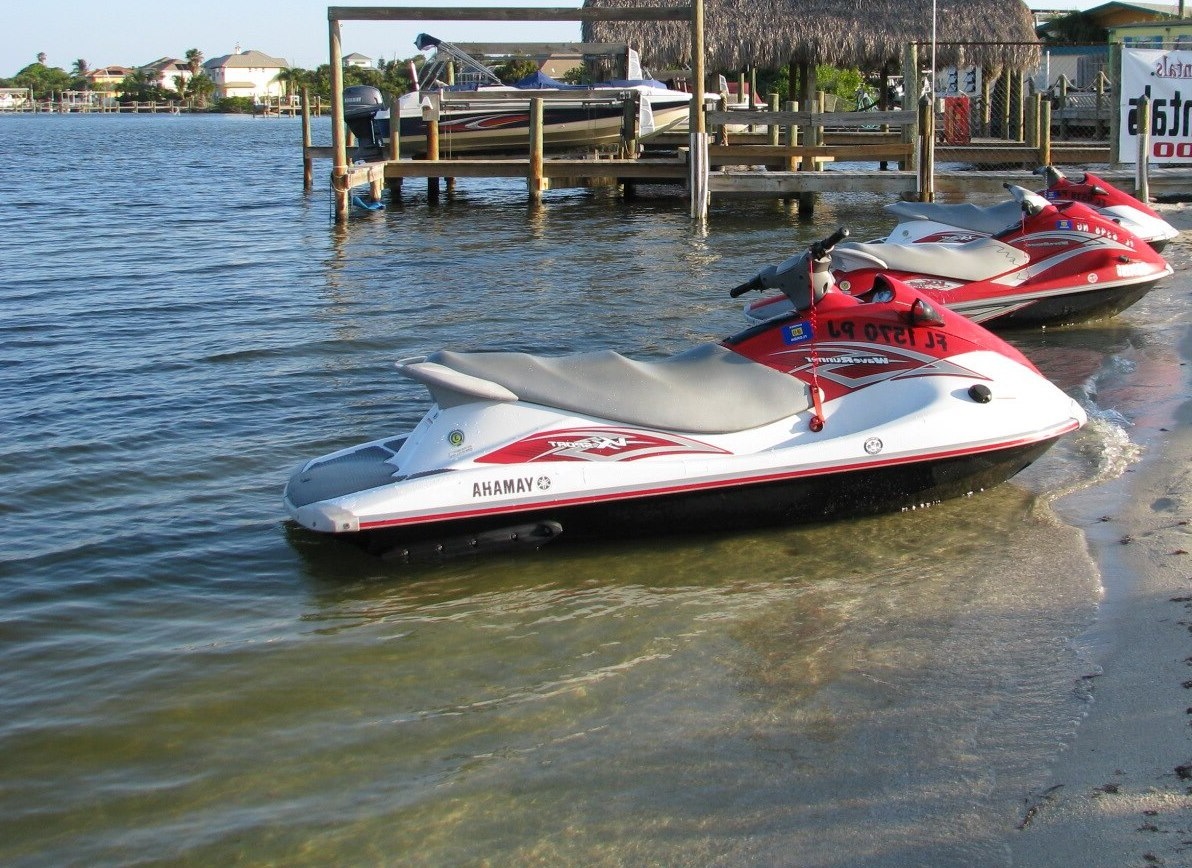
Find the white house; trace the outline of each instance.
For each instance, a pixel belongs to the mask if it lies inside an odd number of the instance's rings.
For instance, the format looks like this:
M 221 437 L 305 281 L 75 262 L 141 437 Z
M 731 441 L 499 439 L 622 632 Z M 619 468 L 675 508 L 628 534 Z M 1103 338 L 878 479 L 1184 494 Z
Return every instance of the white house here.
M 291 66 L 285 59 L 273 57 L 256 50 L 246 50 L 242 52 L 222 56 L 208 60 L 203 65 L 204 71 L 215 84 L 215 98 L 234 97 L 251 97 L 280 96 L 284 90 L 283 84 L 277 80 L 277 74 Z
M 153 83 L 167 90 L 181 91 L 191 76 L 191 72 L 185 61 L 176 58 L 162 57 L 138 68 L 149 76 Z M 182 87 L 174 80 L 180 76 L 182 83 Z
M 358 52 L 353 52 L 342 57 L 342 64 L 345 68 L 349 66 L 363 68 L 371 68 L 373 65 L 373 59 Z

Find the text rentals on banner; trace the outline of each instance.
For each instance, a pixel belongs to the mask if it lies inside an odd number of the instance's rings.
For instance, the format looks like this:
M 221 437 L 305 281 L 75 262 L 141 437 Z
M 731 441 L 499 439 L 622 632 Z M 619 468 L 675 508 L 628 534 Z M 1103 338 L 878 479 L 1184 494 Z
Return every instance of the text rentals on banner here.
M 1138 144 L 1137 107 L 1143 95 L 1150 97 L 1151 125 L 1150 161 L 1156 163 L 1192 161 L 1192 51 L 1123 49 L 1122 60 L 1119 148 L 1120 161 L 1127 163 L 1136 162 Z

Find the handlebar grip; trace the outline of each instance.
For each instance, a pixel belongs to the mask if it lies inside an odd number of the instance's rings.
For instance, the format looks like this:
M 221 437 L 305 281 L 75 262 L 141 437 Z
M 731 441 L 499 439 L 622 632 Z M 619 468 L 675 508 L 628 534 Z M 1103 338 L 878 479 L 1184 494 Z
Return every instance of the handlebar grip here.
M 817 259 L 823 258 L 826 255 L 841 241 L 848 237 L 850 233 L 848 229 L 844 227 L 840 227 L 831 235 L 825 239 L 812 244 L 810 250 L 813 257 Z
M 737 298 L 752 290 L 760 290 L 764 288 L 759 276 L 755 276 L 748 281 L 730 290 L 729 295 L 733 298 Z
M 830 250 L 837 244 L 842 241 L 850 235 L 849 229 L 841 227 L 822 243 L 825 251 Z

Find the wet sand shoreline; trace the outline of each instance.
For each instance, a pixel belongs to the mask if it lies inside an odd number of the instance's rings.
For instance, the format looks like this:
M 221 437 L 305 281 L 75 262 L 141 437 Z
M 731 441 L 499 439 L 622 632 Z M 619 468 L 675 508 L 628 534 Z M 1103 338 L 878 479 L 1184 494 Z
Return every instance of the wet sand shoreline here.
M 1184 325 L 1178 348 L 1180 394 L 1173 397 L 1170 420 L 1144 420 L 1137 435 L 1146 449 L 1140 462 L 1120 477 L 1099 487 L 1092 496 L 1105 513 L 1082 530 L 1103 577 L 1104 597 L 1095 623 L 1080 641 L 1099 672 L 1076 689 L 1087 689 L 1093 698 L 1086 717 L 1032 792 L 1024 795 L 1020 826 L 1006 840 L 1013 865 L 1192 865 L 1192 435 L 1192 400 L 1188 387 L 1192 361 L 1192 328 Z M 1181 206 L 1165 206 L 1165 216 L 1186 235 L 1192 228 L 1192 212 Z

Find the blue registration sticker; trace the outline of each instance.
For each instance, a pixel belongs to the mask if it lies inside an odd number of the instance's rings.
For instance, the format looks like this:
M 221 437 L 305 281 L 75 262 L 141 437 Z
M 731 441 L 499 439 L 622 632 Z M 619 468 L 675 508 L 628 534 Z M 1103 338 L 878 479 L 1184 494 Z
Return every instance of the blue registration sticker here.
M 814 337 L 810 321 L 803 321 L 789 325 L 783 327 L 783 339 L 786 344 L 799 344 L 810 340 Z
M 1071 220 L 1062 219 L 1056 221 L 1056 228 L 1062 230 L 1069 230 L 1073 229 Z

